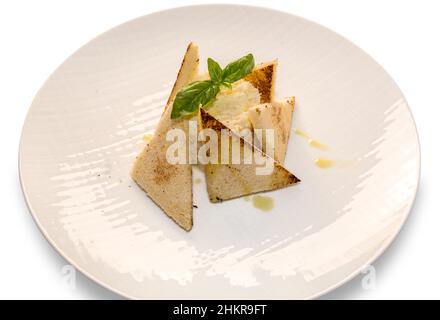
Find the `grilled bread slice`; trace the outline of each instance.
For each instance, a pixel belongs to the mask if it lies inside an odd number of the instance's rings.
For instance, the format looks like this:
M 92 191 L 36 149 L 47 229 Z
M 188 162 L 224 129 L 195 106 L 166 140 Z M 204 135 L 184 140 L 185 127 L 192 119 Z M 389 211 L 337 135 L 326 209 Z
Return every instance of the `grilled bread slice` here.
M 211 202 L 218 202 L 264 191 L 274 190 L 292 185 L 300 181 L 297 177 L 286 169 L 279 163 L 272 159 L 273 163 L 273 170 L 268 174 L 257 174 L 256 168 L 260 166 L 255 162 L 248 164 L 244 164 L 243 161 L 239 164 L 233 164 L 230 160 L 228 164 L 206 164 L 204 167 L 206 177 L 208 194 Z M 211 128 L 217 133 L 219 150 L 218 149 L 219 159 L 222 157 L 221 152 L 221 133 L 222 129 L 231 130 L 212 116 L 205 110 L 201 108 L 199 114 L 200 125 L 204 129 Z M 231 132 L 232 139 L 236 139 L 240 145 L 240 154 L 248 154 L 259 153 L 259 156 L 268 158 L 268 156 L 238 135 Z M 230 144 L 229 153 L 231 153 L 233 140 Z
M 243 79 L 249 82 L 255 87 L 257 88 L 260 93 L 260 103 L 268 103 L 272 101 L 274 97 L 275 93 L 275 89 L 276 73 L 278 63 L 277 59 L 272 61 L 268 62 L 255 66 L 254 70 L 247 76 Z
M 295 102 L 295 97 L 289 97 L 279 101 L 274 101 L 271 103 L 266 103 L 255 106 L 249 109 L 248 113 L 249 119 L 254 129 L 263 129 L 263 141 L 260 141 L 261 148 L 263 152 L 267 153 L 266 148 L 273 148 L 275 160 L 282 164 L 284 163 L 292 122 L 292 114 Z M 266 142 L 264 138 L 265 136 L 264 129 L 274 129 L 274 145 L 270 145 L 270 143 Z
M 190 164 L 178 164 L 174 165 L 169 163 L 166 158 L 166 151 L 168 147 L 172 142 L 166 141 L 166 135 L 169 129 L 178 128 L 188 132 L 188 121 L 184 119 L 174 120 L 171 119 L 172 104 L 176 94 L 181 88 L 191 82 L 198 75 L 199 59 L 198 48 L 195 44 L 190 43 L 187 49 L 176 80 L 167 104 L 154 134 L 151 140 L 136 158 L 132 170 L 131 175 L 134 180 L 163 211 L 180 226 L 187 231 L 191 230 L 193 224 L 192 179 L 192 168 Z

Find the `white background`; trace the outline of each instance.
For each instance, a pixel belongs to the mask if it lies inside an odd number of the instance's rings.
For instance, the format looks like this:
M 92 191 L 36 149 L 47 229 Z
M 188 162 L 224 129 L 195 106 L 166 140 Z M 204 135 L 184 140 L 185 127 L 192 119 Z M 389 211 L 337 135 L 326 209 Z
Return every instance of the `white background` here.
M 0 299 L 118 299 L 119 297 L 77 273 L 77 286 L 74 290 L 63 282 L 62 268 L 66 263 L 46 241 L 35 225 L 24 203 L 19 183 L 17 165 L 20 132 L 28 108 L 34 96 L 45 80 L 70 54 L 91 39 L 110 28 L 139 16 L 167 8 L 188 4 L 209 3 L 210 1 L 162 1 L 132 0 L 89 1 L 83 0 L 67 1 L 43 0 L 35 1 L 0 1 L 0 131 L 1 135 L 0 178 Z M 357 0 L 321 0 L 259 1 L 236 1 L 238 2 L 284 10 L 322 24 L 351 40 L 366 51 L 384 67 L 396 81 L 406 96 L 416 121 L 422 147 L 422 174 L 417 198 L 409 218 L 401 233 L 387 251 L 374 265 L 376 269 L 376 288 L 372 290 L 361 289 L 362 275 L 323 297 L 329 299 L 403 299 L 440 298 L 440 204 L 440 141 L 440 80 L 440 2 L 424 0 Z

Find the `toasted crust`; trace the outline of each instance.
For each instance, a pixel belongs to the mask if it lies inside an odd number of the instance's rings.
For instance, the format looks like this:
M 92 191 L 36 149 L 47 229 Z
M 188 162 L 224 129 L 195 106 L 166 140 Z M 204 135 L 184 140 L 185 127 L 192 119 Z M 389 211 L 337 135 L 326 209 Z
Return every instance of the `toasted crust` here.
M 168 147 L 172 142 L 166 141 L 166 135 L 169 129 L 178 128 L 188 132 L 188 123 L 185 119 L 175 120 L 171 120 L 172 103 L 177 92 L 184 86 L 193 80 L 198 72 L 199 57 L 198 54 L 198 47 L 190 42 L 186 52 L 175 83 L 167 104 L 154 134 L 151 140 L 135 159 L 131 174 L 132 178 L 163 211 L 180 226 L 187 231 L 191 230 L 193 223 L 192 167 L 188 164 L 181 164 L 173 165 L 168 162 L 166 158 L 166 151 Z
M 218 202 L 235 198 L 259 192 L 273 190 L 289 186 L 294 184 L 300 181 L 297 177 L 282 166 L 281 164 L 274 160 L 274 167 L 272 173 L 265 175 L 257 175 L 255 170 L 257 166 L 257 163 L 247 164 L 209 164 L 205 165 L 205 172 L 209 197 L 211 202 Z M 216 131 L 219 138 L 221 135 L 221 130 L 224 129 L 230 130 L 226 126 L 209 114 L 208 112 L 201 108 L 199 114 L 199 118 L 202 128 L 210 128 Z M 269 158 L 266 154 L 231 131 L 232 139 L 239 139 L 241 155 L 244 153 L 244 148 L 253 148 L 253 153 L 258 152 L 264 157 Z
M 274 156 L 275 160 L 282 164 L 284 163 L 286 152 L 291 129 L 292 117 L 295 101 L 295 97 L 289 97 L 279 101 L 274 101 L 270 103 L 261 104 L 253 107 L 248 111 L 249 119 L 254 129 L 275 129 L 274 139 L 275 146 L 269 146 L 274 148 Z M 266 142 L 261 140 L 262 149 L 266 154 Z
M 174 84 L 166 105 L 168 106 L 174 99 L 178 92 L 186 85 L 193 81 L 197 76 L 199 68 L 199 57 L 198 46 L 191 42 L 187 47 L 185 54 L 178 72 L 176 80 Z
M 275 93 L 274 91 L 276 78 L 276 73 L 278 62 L 277 60 L 273 60 L 256 66 L 253 71 L 249 75 L 244 78 L 244 80 L 248 81 L 259 90 L 260 94 L 260 103 L 268 103 L 272 101 L 274 97 Z

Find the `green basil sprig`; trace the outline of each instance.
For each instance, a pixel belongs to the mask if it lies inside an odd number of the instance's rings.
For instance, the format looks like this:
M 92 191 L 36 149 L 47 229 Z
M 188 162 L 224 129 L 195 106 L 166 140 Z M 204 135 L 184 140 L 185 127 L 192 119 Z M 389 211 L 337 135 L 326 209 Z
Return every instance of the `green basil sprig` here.
M 176 119 L 196 113 L 199 107 L 205 107 L 211 104 L 219 92 L 221 87 L 231 88 L 233 83 L 243 78 L 253 71 L 255 64 L 253 54 L 249 54 L 241 58 L 230 63 L 223 69 L 220 66 L 217 62 L 210 58 L 207 61 L 210 80 L 198 81 L 193 82 L 181 89 L 177 94 L 173 104 L 173 108 L 171 114 L 171 119 Z

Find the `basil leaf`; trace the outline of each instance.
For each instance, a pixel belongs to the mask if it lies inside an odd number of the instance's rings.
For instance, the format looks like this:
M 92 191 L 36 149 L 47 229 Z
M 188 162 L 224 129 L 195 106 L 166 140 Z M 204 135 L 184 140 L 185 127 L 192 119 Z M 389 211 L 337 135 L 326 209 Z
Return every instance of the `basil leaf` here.
M 213 82 L 218 83 L 222 80 L 222 70 L 219 64 L 211 58 L 208 58 L 207 62 L 208 66 L 208 69 L 210 77 Z
M 241 58 L 228 64 L 223 70 L 222 78 L 222 82 L 232 83 L 239 80 L 243 78 L 250 73 L 253 69 L 255 65 L 253 54 L 249 54 Z
M 219 86 L 209 79 L 205 81 L 197 81 L 190 84 L 181 89 L 178 93 L 173 103 L 173 108 L 171 114 L 171 119 L 177 119 L 187 115 L 193 114 L 197 111 L 200 106 L 204 106 L 208 104 L 214 100 L 220 89 Z

